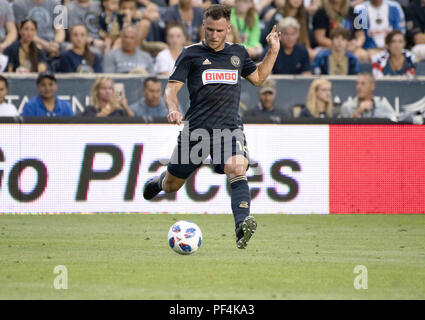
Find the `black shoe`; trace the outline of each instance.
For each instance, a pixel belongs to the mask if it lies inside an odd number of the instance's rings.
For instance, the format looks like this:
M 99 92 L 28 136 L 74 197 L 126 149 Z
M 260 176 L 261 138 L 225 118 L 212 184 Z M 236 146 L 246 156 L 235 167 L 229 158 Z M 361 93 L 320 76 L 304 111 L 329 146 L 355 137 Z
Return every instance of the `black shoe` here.
M 159 187 L 158 182 L 160 177 L 156 177 L 150 179 L 145 183 L 143 191 L 143 196 L 146 200 L 150 200 L 154 198 L 157 194 L 161 192 L 161 188 Z
M 244 220 L 238 227 L 236 230 L 236 240 L 237 248 L 241 249 L 245 249 L 250 239 L 255 232 L 257 228 L 257 224 L 255 218 L 252 216 L 247 216 Z

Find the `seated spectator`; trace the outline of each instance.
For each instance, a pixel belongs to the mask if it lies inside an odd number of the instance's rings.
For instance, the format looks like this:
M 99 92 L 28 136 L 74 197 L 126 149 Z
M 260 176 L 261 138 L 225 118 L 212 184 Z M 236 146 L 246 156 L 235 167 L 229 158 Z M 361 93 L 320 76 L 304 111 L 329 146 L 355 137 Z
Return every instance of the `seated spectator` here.
M 123 23 L 123 16 L 119 14 L 119 0 L 101 0 L 102 11 L 98 18 L 99 28 L 100 26 L 99 33 L 100 37 L 105 43 L 105 51 L 110 50 L 113 46 L 116 40 L 119 38 Z
M 298 21 L 292 17 L 286 17 L 278 24 L 278 31 L 281 32 L 280 41 L 280 49 L 275 63 L 272 70 L 273 74 L 295 74 L 312 75 L 309 55 L 306 48 L 302 45 L 297 43 L 300 27 Z M 268 48 L 266 48 L 262 58 L 264 58 Z
M 367 18 L 367 27 L 355 32 L 358 44 L 368 51 L 369 60 L 375 55 L 380 52 L 385 48 L 385 38 L 387 34 L 393 30 L 399 30 L 405 33 L 405 20 L 404 13 L 399 3 L 389 0 L 372 0 L 368 1 L 364 1 L 355 7 L 355 12 L 359 14 L 366 14 Z
M 102 68 L 100 59 L 98 55 L 91 52 L 87 39 L 88 39 L 88 31 L 85 25 L 79 24 L 75 24 L 72 28 L 70 32 L 70 38 L 72 45 L 71 49 L 61 54 L 58 68 L 57 72 L 69 73 L 71 72 L 88 73 L 94 72 L 98 73 L 102 72 Z
M 37 45 L 45 50 L 49 58 L 54 58 L 59 56 L 60 52 L 60 47 L 65 39 L 65 30 L 63 26 L 53 24 L 57 13 L 55 9 L 62 3 L 58 0 L 17 0 L 13 3 L 13 7 L 16 23 L 19 24 L 24 20 L 30 18 L 36 21 L 38 27 L 36 36 L 34 40 Z
M 413 47 L 411 50 L 414 55 L 416 61 L 425 61 L 425 0 L 415 0 L 407 7 L 406 12 L 406 18 L 407 34 L 409 45 Z
M 137 117 L 142 117 L 148 122 L 152 122 L 154 118 L 162 118 L 166 119 L 168 115 L 168 109 L 165 104 L 162 97 L 162 85 L 160 80 L 156 77 L 149 77 L 144 80 L 142 88 L 142 99 L 135 103 L 130 106 L 133 111 Z
M 332 30 L 338 27 L 346 28 L 350 33 L 350 39 L 347 50 L 353 53 L 361 62 L 369 62 L 370 60 L 367 51 L 362 48 L 364 42 L 361 34 L 354 31 L 358 30 L 354 26 L 354 22 L 355 16 L 353 7 L 350 4 L 349 0 L 323 0 L 323 7 L 318 9 L 313 18 L 313 22 L 314 38 L 317 45 L 316 51 L 319 51 L 323 49 L 329 49 L 333 43 L 330 38 L 330 34 Z
M 80 115 L 90 117 L 134 117 L 134 113 L 128 106 L 127 100 L 124 93 L 120 95 L 114 90 L 114 82 L 112 78 L 104 77 L 99 77 L 94 82 L 92 86 L 90 95 L 91 105 L 85 108 L 85 111 Z
M 37 23 L 31 19 L 26 19 L 21 22 L 19 28 L 20 40 L 16 41 L 4 50 L 4 54 L 8 56 L 9 59 L 8 64 L 8 72 L 15 72 L 24 73 L 31 72 L 41 72 L 46 71 L 47 67 L 46 63 L 47 59 L 44 50 L 38 48 L 34 40 L 37 33 Z
M 0 117 L 12 117 L 19 116 L 19 114 L 15 106 L 9 103 L 5 103 L 5 98 L 8 92 L 8 82 L 6 78 L 0 75 Z
M 68 10 L 68 28 L 72 29 L 73 25 L 82 24 L 86 26 L 89 35 L 87 40 L 91 47 L 97 49 L 99 53 L 103 53 L 105 49 L 105 42 L 100 38 L 99 31 L 99 22 L 98 24 L 99 16 L 99 12 L 101 11 L 100 2 L 96 1 L 88 0 L 76 0 L 69 2 L 66 6 Z
M 315 51 L 311 49 L 309 37 L 308 26 L 308 14 L 305 8 L 302 0 L 287 0 L 282 7 L 278 8 L 275 14 L 270 21 L 268 28 L 268 33 L 272 30 L 273 26 L 278 24 L 284 17 L 294 17 L 298 22 L 300 26 L 300 34 L 298 42 L 306 47 L 309 52 L 310 59 L 314 58 L 315 54 Z
M 149 54 L 139 49 L 138 44 L 138 39 L 137 28 L 134 26 L 127 26 L 121 32 L 121 48 L 112 50 L 105 54 L 103 64 L 103 71 L 106 73 L 128 73 L 153 74 L 154 59 Z
M 74 116 L 74 113 L 69 102 L 61 100 L 56 96 L 56 93 L 58 88 L 56 79 L 53 73 L 48 71 L 46 72 L 40 73 L 36 81 L 39 94 L 35 97 L 32 98 L 25 104 L 21 115 L 24 116 L 50 117 L 67 116 Z
M 253 60 L 257 60 L 261 55 L 263 51 L 263 48 L 260 41 L 261 35 L 260 23 L 258 14 L 256 12 L 254 5 L 253 0 L 235 0 L 235 6 L 231 10 L 231 15 L 230 20 L 231 24 L 235 29 L 239 36 L 241 40 L 241 44 L 245 47 L 249 55 Z
M 173 70 L 175 63 L 183 48 L 186 41 L 186 37 L 185 32 L 183 25 L 179 24 L 169 24 L 167 27 L 166 36 L 168 48 L 162 51 L 156 56 L 154 69 L 154 73 L 158 75 L 164 75 L 169 76 Z
M 323 48 L 330 48 L 332 44 L 330 37 L 331 31 L 337 27 L 342 27 L 347 29 L 350 33 L 354 32 L 354 17 L 355 19 L 354 11 L 350 4 L 349 0 L 323 0 L 323 7 L 318 9 L 313 18 L 313 23 L 314 37 L 317 45 Z
M 357 78 L 356 85 L 356 90 L 357 96 L 353 99 L 350 98 L 342 104 L 340 115 L 341 118 L 387 118 L 391 119 L 395 118 L 393 109 L 386 99 L 381 99 L 373 95 L 375 88 L 375 81 L 371 73 L 360 73 Z
M 0 54 L 10 45 L 17 40 L 17 30 L 15 24 L 15 19 L 11 4 L 6 0 L 0 0 Z
M 170 6 L 164 10 L 161 14 L 161 18 L 166 24 L 179 22 L 184 24 L 187 37 L 187 44 L 196 43 L 201 40 L 201 29 L 203 22 L 203 10 L 198 7 L 194 7 L 192 4 L 192 0 L 178 0 L 178 4 Z
M 353 75 L 358 73 L 359 71 L 358 59 L 351 53 L 347 51 L 347 45 L 350 38 L 349 31 L 344 28 L 338 27 L 332 30 L 330 36 L 332 43 L 331 49 L 321 50 L 314 60 L 314 73 L 318 75 Z
M 120 7 L 120 14 L 122 17 L 122 25 L 120 30 L 125 27 L 130 25 L 134 25 L 138 28 L 138 32 L 139 38 L 138 40 L 140 44 L 145 40 L 148 34 L 151 25 L 150 18 L 143 14 L 142 11 L 137 10 L 137 0 L 120 0 L 119 9 Z
M 295 117 L 308 118 L 332 118 L 333 116 L 332 89 L 332 85 L 328 80 L 324 79 L 315 79 L 311 84 L 309 88 L 306 100 L 306 105 L 301 105 L 300 113 L 295 115 Z
M 282 118 L 288 117 L 288 114 L 281 108 L 276 105 L 276 88 L 274 80 L 265 80 L 259 89 L 258 94 L 259 101 L 256 106 L 246 111 L 243 115 L 244 118 L 251 118 L 260 120 L 262 119 L 266 120 L 270 120 L 276 123 L 280 123 Z
M 414 58 L 410 51 L 405 50 L 405 42 L 404 35 L 400 30 L 395 30 L 386 35 L 385 42 L 388 49 L 376 55 L 372 58 L 372 69 L 374 77 L 378 78 L 386 75 L 393 76 L 399 75 L 403 76 L 412 77 L 415 75 L 416 68 Z

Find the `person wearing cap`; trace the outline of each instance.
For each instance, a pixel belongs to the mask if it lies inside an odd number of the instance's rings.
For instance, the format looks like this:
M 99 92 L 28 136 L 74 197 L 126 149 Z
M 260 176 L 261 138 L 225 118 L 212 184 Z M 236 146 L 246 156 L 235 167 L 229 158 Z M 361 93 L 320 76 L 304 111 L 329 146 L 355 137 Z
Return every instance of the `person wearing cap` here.
M 21 114 L 23 116 L 49 117 L 70 116 L 74 116 L 74 113 L 69 102 L 61 100 L 56 96 L 57 88 L 57 81 L 54 74 L 48 71 L 40 73 L 36 82 L 39 95 L 30 99 L 25 105 Z
M 275 81 L 273 80 L 266 80 L 263 84 L 259 89 L 258 94 L 259 101 L 256 106 L 246 111 L 242 117 L 259 120 L 261 119 L 266 120 L 270 120 L 276 123 L 280 123 L 282 118 L 288 117 L 288 114 L 281 108 L 275 105 L 276 94 Z

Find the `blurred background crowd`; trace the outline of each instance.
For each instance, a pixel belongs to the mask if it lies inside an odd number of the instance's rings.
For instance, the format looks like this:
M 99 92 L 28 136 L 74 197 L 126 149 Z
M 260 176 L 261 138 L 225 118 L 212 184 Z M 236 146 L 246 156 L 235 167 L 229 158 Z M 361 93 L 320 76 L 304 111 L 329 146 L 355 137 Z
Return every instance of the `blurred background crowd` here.
M 232 7 L 231 23 L 232 29 L 227 41 L 244 45 L 253 61 L 260 62 L 268 50 L 265 38 L 275 24 L 281 33 L 281 48 L 272 74 L 301 75 L 358 75 L 356 89 L 359 101 L 341 107 L 339 115 L 358 117 L 383 115 L 386 107 L 373 99 L 376 78 L 395 76 L 411 79 L 418 75 L 425 75 L 425 0 L 218 0 L 13 0 L 0 0 L 0 71 L 16 73 L 38 73 L 43 75 L 37 79 L 37 86 L 42 98 L 42 86 L 50 86 L 50 96 L 57 91 L 57 82 L 54 73 L 76 73 L 139 74 L 149 80 L 142 83 L 143 101 L 131 106 L 125 102 L 125 93 L 115 86 L 112 79 L 101 75 L 93 85 L 91 103 L 94 108 L 89 115 L 106 115 L 96 103 L 111 107 L 112 103 L 104 102 L 95 95 L 109 89 L 117 107 L 108 114 L 131 116 L 162 116 L 165 111 L 160 112 L 148 107 L 154 103 L 164 108 L 161 96 L 162 87 L 157 77 L 168 76 L 183 47 L 201 41 L 203 37 L 202 22 L 204 10 L 212 4 L 221 3 Z M 291 117 L 333 117 L 332 108 L 325 101 L 331 99 L 331 82 L 319 78 L 310 88 L 305 103 L 293 107 L 289 112 Z M 260 111 L 267 112 L 276 91 L 276 86 L 270 80 L 258 90 L 259 106 L 250 111 L 254 117 Z M 0 83 L 7 92 L 7 78 Z M 362 103 L 361 94 L 368 96 L 367 103 Z M 360 93 L 362 86 L 367 88 L 368 93 Z M 44 108 L 46 103 L 41 99 Z

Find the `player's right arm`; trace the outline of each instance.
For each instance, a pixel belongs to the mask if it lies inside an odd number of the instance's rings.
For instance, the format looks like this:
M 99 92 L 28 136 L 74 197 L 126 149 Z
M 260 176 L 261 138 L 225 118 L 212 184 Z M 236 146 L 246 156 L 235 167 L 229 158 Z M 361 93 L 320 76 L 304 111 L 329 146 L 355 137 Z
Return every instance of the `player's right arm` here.
M 184 116 L 179 112 L 178 107 L 178 97 L 177 95 L 184 83 L 179 81 L 169 81 L 165 89 L 164 96 L 164 101 L 166 106 L 168 110 L 168 114 L 167 118 L 169 123 L 180 125 Z
M 174 69 L 170 77 L 164 93 L 164 101 L 166 106 L 168 110 L 168 114 L 167 118 L 169 122 L 175 124 L 180 125 L 183 119 L 183 115 L 178 111 L 178 97 L 177 95 L 180 90 L 188 77 L 191 63 L 191 57 L 187 54 L 187 50 L 188 49 L 184 48 L 179 56 L 176 61 Z

